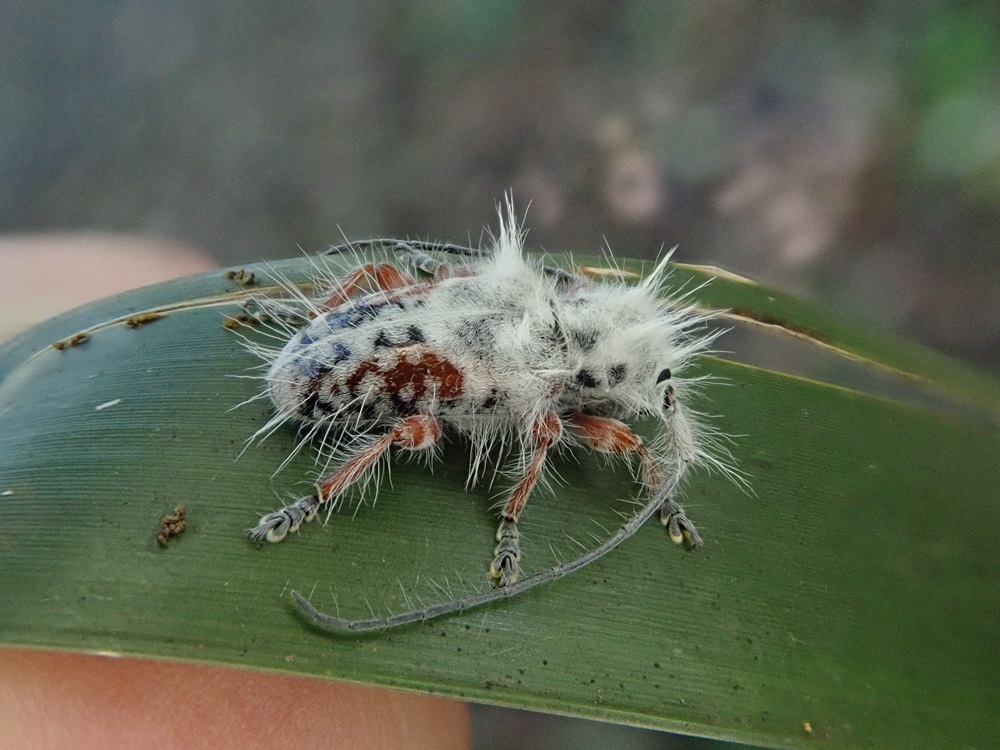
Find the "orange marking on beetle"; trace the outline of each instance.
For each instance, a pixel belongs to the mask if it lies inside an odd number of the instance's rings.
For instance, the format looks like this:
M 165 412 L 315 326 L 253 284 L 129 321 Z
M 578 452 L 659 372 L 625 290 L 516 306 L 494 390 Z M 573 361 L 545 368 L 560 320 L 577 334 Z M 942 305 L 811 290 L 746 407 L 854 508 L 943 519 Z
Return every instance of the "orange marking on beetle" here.
M 379 358 L 375 357 L 361 362 L 357 368 L 348 376 L 345 382 L 348 388 L 353 392 L 368 374 L 373 374 L 380 377 L 382 371 L 378 363 Z
M 461 372 L 449 360 L 430 351 L 425 351 L 421 355 L 415 370 L 424 373 L 434 381 L 437 387 L 436 394 L 444 400 L 454 400 L 462 395 L 464 383 L 464 378 Z
M 354 391 L 370 373 L 381 380 L 380 391 L 388 393 L 402 393 L 412 388 L 412 400 L 417 401 L 425 396 L 430 381 L 438 398 L 448 401 L 461 397 L 464 386 L 464 377 L 459 369 L 447 359 L 421 345 L 412 345 L 394 349 L 395 361 L 382 367 L 380 363 L 386 355 L 364 361 L 347 377 L 346 386 Z

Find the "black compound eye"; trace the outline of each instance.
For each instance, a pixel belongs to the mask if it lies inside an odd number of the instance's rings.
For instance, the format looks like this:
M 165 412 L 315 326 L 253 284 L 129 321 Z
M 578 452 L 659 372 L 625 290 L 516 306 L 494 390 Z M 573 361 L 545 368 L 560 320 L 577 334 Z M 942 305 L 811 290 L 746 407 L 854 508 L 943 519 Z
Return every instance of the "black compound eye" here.
M 671 370 L 668 368 L 662 370 L 659 374 L 656 379 L 656 384 L 659 384 L 667 380 L 671 379 L 672 375 Z

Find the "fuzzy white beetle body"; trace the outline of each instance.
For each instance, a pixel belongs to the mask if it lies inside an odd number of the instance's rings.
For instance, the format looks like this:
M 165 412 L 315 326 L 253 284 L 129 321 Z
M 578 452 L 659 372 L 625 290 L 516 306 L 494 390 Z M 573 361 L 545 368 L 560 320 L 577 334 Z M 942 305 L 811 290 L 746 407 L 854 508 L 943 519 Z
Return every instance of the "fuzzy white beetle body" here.
M 370 293 L 324 313 L 291 339 L 273 363 L 267 377 L 272 400 L 279 410 L 302 421 L 346 420 L 369 425 L 394 423 L 399 418 L 419 414 L 435 415 L 459 430 L 472 432 L 491 427 L 497 419 L 510 426 L 519 425 L 553 393 L 561 391 L 560 376 L 569 367 L 569 357 L 555 339 L 556 316 L 552 306 L 558 301 L 551 289 L 539 288 L 537 276 L 524 264 L 513 273 L 448 278 L 441 281 Z
M 729 468 L 708 449 L 703 429 L 681 409 L 686 382 L 681 375 L 695 355 L 705 352 L 715 335 L 699 331 L 710 315 L 661 297 L 667 260 L 637 286 L 618 280 L 602 282 L 545 267 L 523 256 L 522 239 L 510 201 L 493 250 L 458 264 L 436 261 L 413 243 L 395 243 L 411 263 L 432 276 L 420 281 L 389 263 L 369 263 L 337 282 L 322 300 L 309 300 L 299 328 L 281 349 L 268 351 L 267 391 L 279 413 L 266 430 L 285 420 L 309 424 L 311 434 L 341 433 L 347 437 L 334 471 L 317 483 L 317 492 L 264 517 L 247 535 L 254 541 L 278 542 L 355 483 L 368 478 L 392 446 L 415 451 L 433 449 L 445 429 L 467 437 L 473 447 L 470 484 L 497 443 L 519 452 L 514 483 L 504 504 L 490 574 L 503 596 L 535 584 L 542 573 L 517 583 L 520 557 L 517 523 L 529 495 L 542 477 L 548 451 L 568 439 L 600 452 L 636 460 L 639 477 L 674 540 L 700 547 L 701 538 L 672 495 L 686 469 L 699 462 Z M 321 614 L 296 597 L 316 623 L 333 630 L 366 630 L 429 617 L 480 603 L 477 597 L 381 620 L 347 622 Z M 657 415 L 663 424 L 660 438 L 649 447 L 621 420 Z

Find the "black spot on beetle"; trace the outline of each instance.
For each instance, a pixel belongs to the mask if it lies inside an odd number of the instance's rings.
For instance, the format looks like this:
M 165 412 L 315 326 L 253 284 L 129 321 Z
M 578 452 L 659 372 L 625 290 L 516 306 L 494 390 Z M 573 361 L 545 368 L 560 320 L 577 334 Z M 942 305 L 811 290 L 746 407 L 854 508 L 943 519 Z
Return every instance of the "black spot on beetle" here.
M 609 368 L 608 375 L 609 386 L 615 386 L 624 381 L 627 375 L 627 368 L 625 364 L 617 364 Z
M 415 325 L 410 325 L 404 332 L 396 334 L 390 332 L 385 329 L 381 329 L 376 336 L 373 343 L 376 348 L 396 348 L 426 342 L 426 338 L 421 329 Z
M 460 340 L 476 354 L 482 356 L 493 346 L 494 338 L 494 331 L 497 327 L 496 322 L 496 316 L 484 316 L 464 321 L 457 327 L 455 333 Z
M 597 340 L 597 333 L 593 331 L 585 331 L 573 330 L 570 335 L 575 345 L 583 352 L 589 352 L 595 347 Z
M 319 401 L 319 394 L 315 391 L 310 391 L 298 406 L 298 411 L 300 415 L 308 418 L 312 418 L 314 414 Z
M 340 406 L 325 398 L 319 398 L 316 403 L 315 409 L 325 415 L 339 413 Z
M 410 325 L 407 329 L 407 335 L 408 333 L 410 343 L 425 343 L 426 339 L 421 329 L 415 325 Z
M 403 417 L 410 416 L 416 413 L 416 400 L 413 396 L 407 397 L 398 393 L 392 393 L 390 396 L 390 402 L 392 403 L 394 414 Z
M 354 310 L 350 310 L 346 312 L 328 317 L 324 320 L 327 326 L 330 330 L 349 328 L 358 328 L 368 317 L 364 313 Z
M 334 356 L 333 358 L 332 365 L 337 365 L 351 358 L 351 349 L 341 342 L 334 342 L 331 347 L 332 352 Z
M 594 388 L 598 386 L 598 382 L 591 372 L 585 369 L 581 369 L 576 375 L 576 382 L 583 387 L 588 388 Z
M 496 407 L 500 400 L 500 394 L 497 388 L 492 388 L 489 396 L 480 403 L 480 409 L 483 411 L 491 411 Z

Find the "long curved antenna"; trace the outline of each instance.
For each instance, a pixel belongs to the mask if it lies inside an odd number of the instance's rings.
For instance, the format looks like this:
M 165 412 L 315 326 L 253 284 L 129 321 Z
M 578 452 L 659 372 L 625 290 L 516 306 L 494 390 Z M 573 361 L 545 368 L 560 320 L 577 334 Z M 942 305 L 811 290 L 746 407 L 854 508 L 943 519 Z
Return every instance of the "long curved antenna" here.
M 636 533 L 647 520 L 659 511 L 664 524 L 670 529 L 679 528 L 687 540 L 698 539 L 694 525 L 688 520 L 682 508 L 670 498 L 680 478 L 676 477 L 658 492 L 636 513 L 627 519 L 617 531 L 601 544 L 569 562 L 557 565 L 502 588 L 494 588 L 481 593 L 381 618 L 348 620 L 321 612 L 297 591 L 292 591 L 291 595 L 301 613 L 313 626 L 325 631 L 344 636 L 379 631 L 428 620 L 453 613 L 461 613 L 476 607 L 513 597 L 537 586 L 560 579 L 603 557 Z

